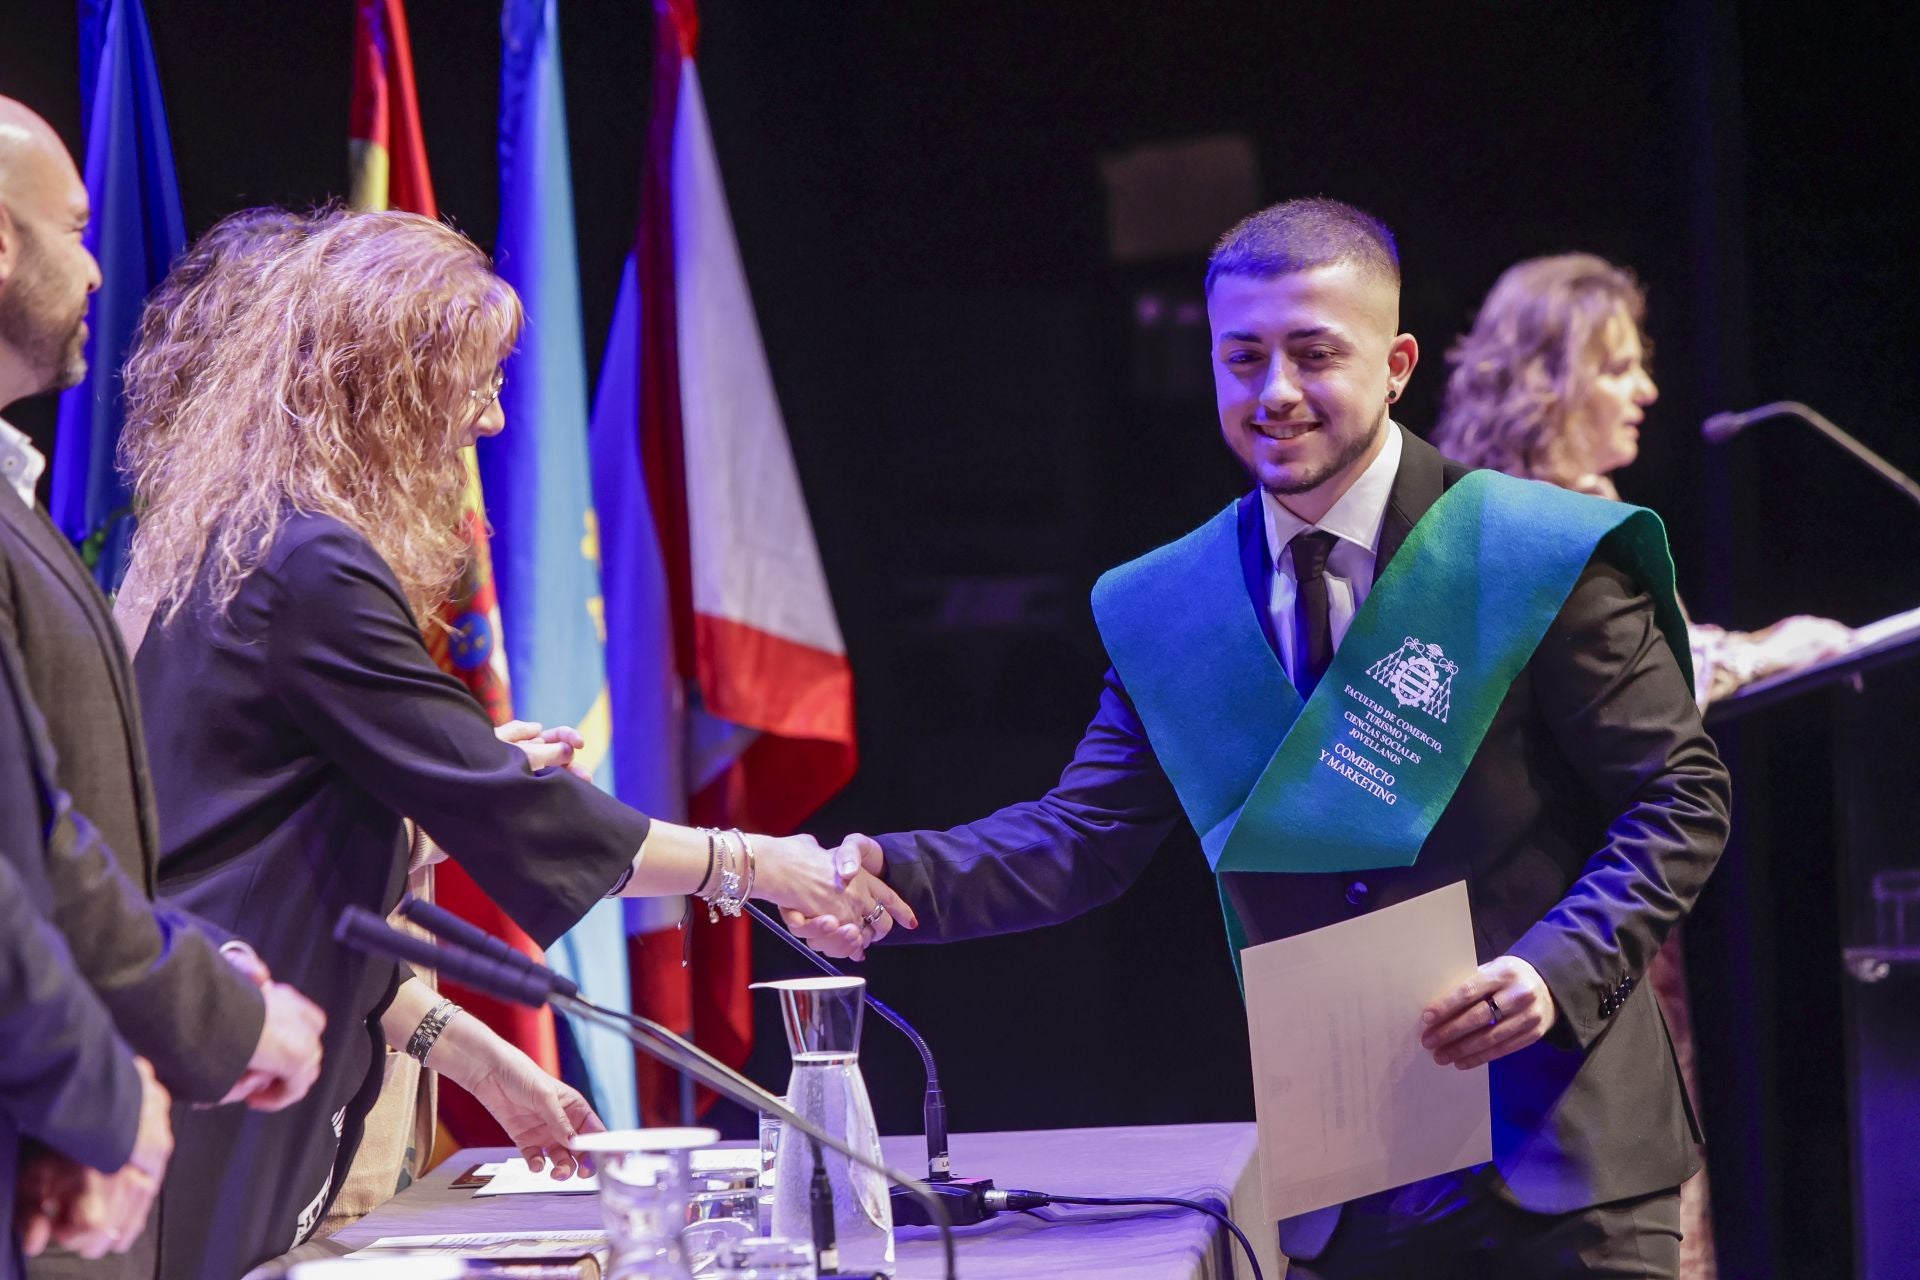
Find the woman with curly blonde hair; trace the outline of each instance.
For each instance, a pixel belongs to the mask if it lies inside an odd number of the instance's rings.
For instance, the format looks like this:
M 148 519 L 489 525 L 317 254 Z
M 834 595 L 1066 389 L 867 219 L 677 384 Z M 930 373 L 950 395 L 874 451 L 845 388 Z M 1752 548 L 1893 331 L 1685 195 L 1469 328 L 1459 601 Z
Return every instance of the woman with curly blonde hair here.
M 1450 370 L 1443 409 L 1431 443 L 1458 461 L 1613 499 L 1620 497 L 1610 476 L 1638 456 L 1640 427 L 1659 394 L 1647 365 L 1644 292 L 1631 272 L 1592 254 L 1573 253 L 1525 260 L 1506 270 L 1489 293 L 1469 331 L 1448 354 Z M 1817 660 L 1846 646 L 1849 631 L 1826 619 L 1794 617 L 1750 635 L 1689 623 L 1698 701 L 1725 696 L 1746 681 Z M 1678 931 L 1657 956 L 1648 974 L 1669 1022 L 1688 1087 L 1696 1096 L 1693 1043 Z M 1716 1274 L 1705 1168 L 1682 1187 L 1682 1280 L 1707 1280 Z
M 128 605 L 151 618 L 135 661 L 161 819 L 161 892 L 251 945 L 277 978 L 301 989 L 328 1012 L 321 1077 L 304 1100 L 276 1114 L 227 1110 L 179 1114 L 161 1269 L 165 1275 L 236 1275 L 306 1239 L 331 1201 L 379 1089 L 387 1020 L 406 1003 L 407 1052 L 456 1071 L 458 1008 L 423 995 L 406 975 L 336 944 L 330 930 L 346 905 L 390 911 L 418 848 L 403 820 L 410 816 L 544 947 L 605 896 L 698 893 L 731 908 L 750 893 L 807 914 L 871 920 L 875 935 L 912 914 L 881 883 L 845 868 L 806 836 L 775 840 L 653 822 L 562 769 L 533 770 L 520 750 L 499 740 L 477 702 L 429 659 L 417 622 L 438 605 L 461 568 L 462 447 L 502 429 L 499 368 L 522 323 L 520 301 L 473 244 L 437 222 L 403 213 L 334 214 L 285 239 L 269 236 L 228 263 L 236 309 L 196 357 L 207 325 L 151 323 L 129 367 L 131 402 L 164 409 L 130 419 L 122 449 L 142 508 Z M 545 1122 L 564 1139 L 590 1115 L 547 1096 Z
M 1445 454 L 1467 464 L 1617 498 L 1608 473 L 1631 462 L 1637 454 L 1639 424 L 1658 392 L 1647 368 L 1643 292 L 1631 272 L 1589 254 L 1568 254 L 1522 261 L 1503 274 L 1486 299 L 1473 326 L 1449 354 L 1450 371 L 1443 410 L 1432 441 Z
M 126 470 L 175 448 L 169 434 L 179 420 L 175 407 L 214 356 L 259 281 L 255 263 L 283 255 L 342 215 L 338 208 L 302 213 L 270 207 L 242 210 L 214 225 L 177 260 L 164 283 L 147 299 L 125 376 L 127 433 L 121 461 Z M 328 1233 L 368 1212 L 425 1169 L 436 1132 L 436 1090 L 431 1076 L 403 1050 L 434 996 L 425 980 L 407 979 L 381 1019 L 387 1035 L 382 1091 L 368 1118 L 364 1139 L 322 1226 Z M 486 1105 L 514 1145 L 529 1153 L 537 1169 L 550 1151 L 557 1175 L 572 1170 L 571 1152 L 556 1147 L 563 1124 L 597 1129 L 599 1121 L 582 1097 L 476 1018 L 452 1019 L 433 1051 L 435 1074 L 452 1080 Z M 536 768 L 566 763 L 577 734 L 515 722 L 495 728 L 496 736 L 519 746 Z M 115 606 L 130 652 L 138 653 L 150 613 L 134 603 L 145 595 L 139 573 L 130 576 Z M 407 892 L 431 900 L 434 870 L 416 859 L 407 876 Z M 451 603 L 426 621 L 429 651 L 435 626 L 444 631 Z

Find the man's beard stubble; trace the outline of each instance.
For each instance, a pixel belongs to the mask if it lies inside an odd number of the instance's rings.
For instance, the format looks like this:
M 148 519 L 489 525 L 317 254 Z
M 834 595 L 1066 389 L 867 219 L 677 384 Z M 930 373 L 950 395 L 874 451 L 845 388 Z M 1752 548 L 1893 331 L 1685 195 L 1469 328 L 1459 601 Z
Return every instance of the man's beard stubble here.
M 87 370 L 85 321 L 87 301 L 84 293 L 78 311 L 70 319 L 63 317 L 49 324 L 43 297 L 46 291 L 35 276 L 25 269 L 16 274 L 14 285 L 0 296 L 0 341 L 20 352 L 43 380 L 34 394 L 62 391 L 82 382 Z
M 1383 404 L 1375 421 L 1369 431 L 1359 437 L 1325 466 L 1317 471 L 1279 487 L 1267 486 L 1268 491 L 1278 496 L 1291 496 L 1311 491 L 1319 487 L 1332 477 L 1341 473 L 1371 448 L 1379 438 L 1389 419 L 1388 407 Z

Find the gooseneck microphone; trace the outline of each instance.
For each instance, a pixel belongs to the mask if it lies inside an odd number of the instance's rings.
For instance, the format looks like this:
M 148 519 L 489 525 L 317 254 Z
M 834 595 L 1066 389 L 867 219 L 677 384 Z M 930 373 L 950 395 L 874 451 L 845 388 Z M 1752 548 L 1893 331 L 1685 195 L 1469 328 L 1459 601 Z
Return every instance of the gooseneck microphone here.
M 781 1099 L 652 1019 L 600 1008 L 585 997 L 561 990 L 566 980 L 510 947 L 511 960 L 477 953 L 454 942 L 435 945 L 390 927 L 382 918 L 356 905 L 344 909 L 333 932 L 336 940 L 362 952 L 432 968 L 462 984 L 506 1000 L 535 1007 L 547 1004 L 617 1031 L 641 1051 L 748 1109 L 771 1113 L 821 1147 L 829 1149 L 903 1187 L 913 1189 L 929 1207 L 931 1222 L 940 1230 L 947 1280 L 957 1275 L 953 1237 L 942 1200 L 914 1178 L 860 1153 L 788 1107 Z M 419 913 L 420 902 L 406 916 L 431 930 L 444 912 Z
M 1714 414 L 1702 423 L 1702 434 L 1707 443 L 1722 444 L 1753 423 L 1776 417 L 1792 417 L 1807 423 L 1905 495 L 1911 501 L 1920 506 L 1920 484 L 1864 444 L 1808 405 L 1794 401 L 1776 401 L 1743 412 Z
M 557 991 L 551 971 L 540 972 L 519 952 L 512 953 L 520 963 L 503 961 L 455 946 L 438 945 L 392 928 L 384 919 L 358 907 L 347 907 L 340 916 L 334 932 L 335 939 L 356 950 L 434 970 L 463 985 L 517 1003 L 539 1007 Z
M 568 996 L 578 995 L 579 988 L 573 980 L 549 968 L 508 943 L 428 901 L 408 893 L 397 909 L 402 916 L 443 940 L 505 965 L 548 975 L 552 989 Z
M 986 1178 L 956 1179 L 952 1176 L 946 1110 L 935 1059 L 925 1039 L 898 1013 L 872 995 L 870 986 L 863 988 L 865 1004 L 909 1039 L 922 1059 L 927 1081 L 923 1107 L 928 1157 L 927 1182 L 933 1192 L 944 1199 L 950 1221 L 955 1225 L 969 1225 L 993 1216 L 999 1211 L 989 1206 L 984 1194 L 993 1190 L 993 1180 Z M 841 978 L 849 975 L 750 902 L 744 907 L 756 920 L 826 974 Z M 893 1210 L 896 1221 L 909 1225 L 928 1225 L 922 1201 L 895 1189 Z

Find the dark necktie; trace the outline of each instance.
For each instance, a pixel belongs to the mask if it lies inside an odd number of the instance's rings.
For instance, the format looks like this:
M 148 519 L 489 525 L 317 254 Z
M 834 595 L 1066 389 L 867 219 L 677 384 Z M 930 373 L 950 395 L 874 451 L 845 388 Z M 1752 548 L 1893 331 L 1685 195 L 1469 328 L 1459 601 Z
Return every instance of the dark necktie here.
M 1294 565 L 1296 584 L 1295 617 L 1295 685 L 1303 698 L 1310 696 L 1330 664 L 1334 651 L 1325 568 L 1336 539 L 1334 534 L 1322 531 L 1298 533 L 1289 543 Z

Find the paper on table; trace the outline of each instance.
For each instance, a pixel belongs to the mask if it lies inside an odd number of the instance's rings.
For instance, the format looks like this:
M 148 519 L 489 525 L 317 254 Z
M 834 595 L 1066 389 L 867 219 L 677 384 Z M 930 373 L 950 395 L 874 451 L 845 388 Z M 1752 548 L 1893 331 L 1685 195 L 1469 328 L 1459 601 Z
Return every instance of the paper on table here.
M 1465 882 L 1321 929 L 1245 949 L 1242 955 L 1264 1190 L 1270 1218 L 1288 1217 L 1491 1159 L 1491 1125 L 1486 1067 L 1466 1071 L 1436 1065 L 1419 1043 L 1419 1014 L 1431 1000 L 1477 967 Z
M 590 1194 L 598 1191 L 597 1177 L 584 1177 L 578 1174 L 564 1180 L 554 1180 L 546 1169 L 536 1173 L 530 1170 L 524 1158 L 515 1157 L 491 1166 L 490 1174 L 485 1166 L 476 1172 L 488 1173 L 489 1181 L 473 1193 L 477 1197 L 542 1193 L 555 1194 Z
M 353 1253 L 354 1257 L 394 1254 L 419 1255 L 452 1255 L 470 1258 L 508 1259 L 538 1259 L 571 1256 L 595 1256 L 605 1262 L 608 1241 L 604 1232 L 550 1230 L 488 1233 L 468 1233 L 382 1237 Z
M 598 1191 L 598 1178 L 577 1176 L 557 1182 L 544 1170 L 537 1173 L 530 1171 L 524 1157 L 513 1157 L 503 1161 L 475 1166 L 473 1173 L 490 1178 L 487 1184 L 474 1192 L 475 1197 L 545 1193 L 593 1193 Z M 701 1148 L 689 1152 L 689 1169 L 696 1174 L 756 1167 L 759 1161 L 759 1152 L 756 1146 L 742 1146 Z

